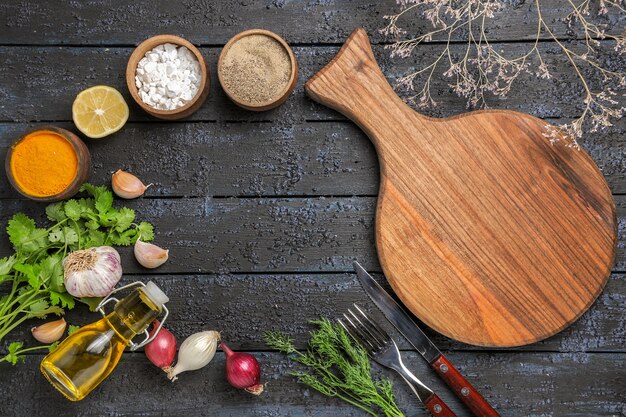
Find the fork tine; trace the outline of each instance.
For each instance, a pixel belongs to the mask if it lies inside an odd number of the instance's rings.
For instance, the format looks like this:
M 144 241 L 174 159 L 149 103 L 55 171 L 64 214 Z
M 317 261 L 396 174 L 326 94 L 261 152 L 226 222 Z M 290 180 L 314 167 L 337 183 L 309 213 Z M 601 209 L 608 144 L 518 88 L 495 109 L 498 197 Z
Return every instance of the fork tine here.
M 355 331 L 351 330 L 350 326 L 346 325 L 342 319 L 337 319 L 338 322 L 348 334 L 348 335 L 358 343 L 362 345 L 363 345 L 363 343 L 354 332 Z
M 379 349 L 385 345 L 385 342 L 381 338 L 368 328 L 368 326 L 362 322 L 362 321 L 352 310 L 348 309 L 348 311 L 352 317 L 352 320 L 362 333 L 367 336 L 368 339 L 375 350 Z
M 376 340 L 381 347 L 387 344 L 390 339 L 388 335 L 383 331 L 375 325 L 373 323 L 364 312 L 358 305 L 354 304 L 354 305 L 358 310 L 362 318 L 356 317 L 356 318 L 364 329 Z M 356 316 L 356 315 L 349 310 L 352 314 Z
M 338 319 L 339 322 L 353 339 L 367 350 L 370 355 L 374 349 L 374 345 L 366 338 L 364 336 L 362 332 L 346 314 L 343 314 L 345 320 L 348 324 L 344 323 L 341 319 Z
M 354 307 L 359 311 L 366 322 L 372 330 L 376 332 L 381 340 L 386 343 L 391 339 L 387 332 L 381 328 L 379 324 L 369 318 L 365 311 L 359 307 L 355 302 Z

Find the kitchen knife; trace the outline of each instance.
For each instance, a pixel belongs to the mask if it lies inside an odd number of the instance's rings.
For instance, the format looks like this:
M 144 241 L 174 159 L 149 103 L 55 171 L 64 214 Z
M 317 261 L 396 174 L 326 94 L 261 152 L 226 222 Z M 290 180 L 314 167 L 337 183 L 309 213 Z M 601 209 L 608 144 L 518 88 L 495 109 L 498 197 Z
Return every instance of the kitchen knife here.
M 470 409 L 475 416 L 482 417 L 499 417 L 499 415 L 482 396 L 462 375 L 419 328 L 410 317 L 400 306 L 373 278 L 359 263 L 354 261 L 353 265 L 362 286 L 366 292 L 385 316 L 424 358 L 436 372 L 454 392 L 457 397 Z

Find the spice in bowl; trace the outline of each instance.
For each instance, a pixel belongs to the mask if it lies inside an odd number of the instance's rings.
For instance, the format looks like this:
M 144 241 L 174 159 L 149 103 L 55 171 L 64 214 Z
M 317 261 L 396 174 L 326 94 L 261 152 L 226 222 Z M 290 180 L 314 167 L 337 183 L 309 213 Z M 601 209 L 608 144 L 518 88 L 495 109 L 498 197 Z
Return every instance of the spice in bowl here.
M 230 40 L 224 48 L 220 56 L 218 66 L 218 74 L 221 84 L 225 91 L 234 102 L 242 107 L 252 110 L 265 110 L 275 107 L 285 101 L 295 86 L 297 79 L 297 64 L 290 48 L 278 35 L 266 30 L 249 30 L 241 33 Z
M 175 110 L 186 105 L 199 93 L 202 77 L 200 63 L 193 53 L 186 46 L 180 46 L 170 43 L 166 43 L 156 46 L 145 54 L 138 64 L 135 73 L 135 83 L 139 96 L 144 103 L 157 110 Z
M 83 142 L 70 132 L 59 128 L 50 127 L 45 129 L 36 130 L 28 133 L 12 145 L 8 152 L 5 166 L 8 178 L 13 186 L 22 194 L 32 199 L 44 201 L 53 201 L 62 199 L 75 194 L 82 183 L 87 179 L 90 168 L 90 157 L 87 149 Z

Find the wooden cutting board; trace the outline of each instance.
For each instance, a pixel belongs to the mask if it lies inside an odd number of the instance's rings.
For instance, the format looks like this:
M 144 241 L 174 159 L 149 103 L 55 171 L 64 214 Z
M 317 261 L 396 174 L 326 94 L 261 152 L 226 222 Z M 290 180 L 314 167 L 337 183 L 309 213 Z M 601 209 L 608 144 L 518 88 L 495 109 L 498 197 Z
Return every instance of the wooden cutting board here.
M 529 344 L 553 335 L 573 322 L 590 307 L 606 283 L 614 260 L 617 233 L 614 201 L 606 181 L 587 153 L 560 145 L 553 145 L 545 138 L 546 122 L 526 114 L 502 110 L 476 111 L 449 118 L 433 119 L 416 113 L 396 95 L 376 63 L 365 31 L 359 28 L 351 35 L 335 58 L 307 82 L 305 88 L 311 98 L 340 112 L 358 124 L 374 143 L 379 157 L 381 176 L 376 222 L 376 239 L 379 258 L 386 276 L 397 295 L 416 316 L 433 329 L 456 340 L 476 345 L 502 347 Z

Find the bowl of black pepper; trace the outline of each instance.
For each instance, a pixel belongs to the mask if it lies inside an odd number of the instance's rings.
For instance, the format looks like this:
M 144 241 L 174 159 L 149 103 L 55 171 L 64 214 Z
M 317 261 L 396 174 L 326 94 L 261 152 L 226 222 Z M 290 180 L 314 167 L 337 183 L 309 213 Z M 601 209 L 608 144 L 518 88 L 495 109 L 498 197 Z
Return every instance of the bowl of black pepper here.
M 264 111 L 277 107 L 286 101 L 294 89 L 298 78 L 298 66 L 295 56 L 287 43 L 278 35 L 270 31 L 262 29 L 252 29 L 239 33 L 229 40 L 222 50 L 218 62 L 218 79 L 224 91 L 233 102 L 244 109 L 255 111 Z

